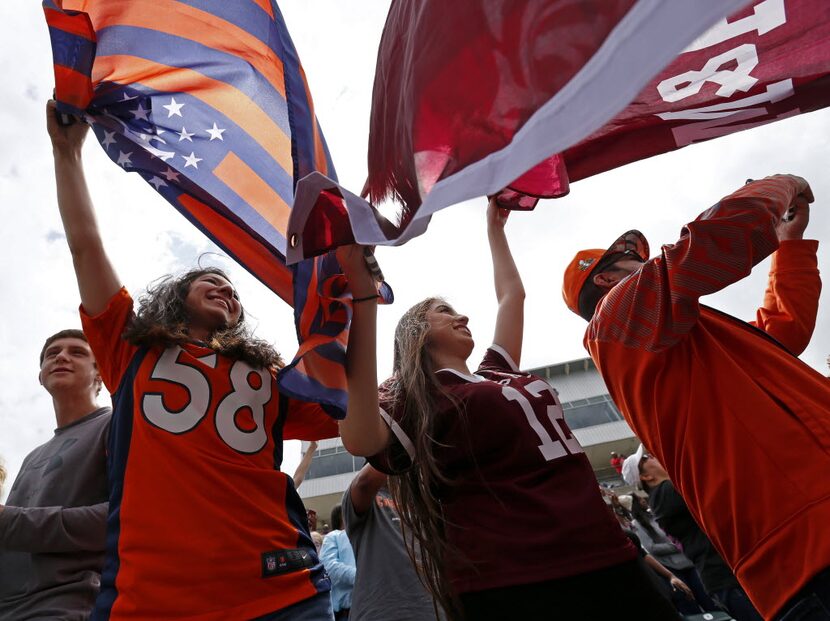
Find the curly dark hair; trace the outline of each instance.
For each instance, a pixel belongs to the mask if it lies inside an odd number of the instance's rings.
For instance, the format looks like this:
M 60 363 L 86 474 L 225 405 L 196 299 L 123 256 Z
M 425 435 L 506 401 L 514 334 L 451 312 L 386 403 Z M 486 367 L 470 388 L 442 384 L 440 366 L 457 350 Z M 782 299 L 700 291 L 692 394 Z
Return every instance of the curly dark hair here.
M 186 299 L 192 282 L 205 274 L 215 274 L 229 280 L 225 272 L 217 267 L 194 269 L 176 277 L 168 275 L 152 283 L 138 300 L 137 311 L 127 326 L 122 336 L 126 340 L 138 346 L 159 347 L 166 348 L 176 344 L 181 345 L 191 340 L 188 334 L 188 318 L 186 306 Z M 236 360 L 243 360 L 255 368 L 281 368 L 283 364 L 282 358 L 271 344 L 254 337 L 246 322 L 243 310 L 236 324 L 214 332 L 207 345 L 218 353 Z

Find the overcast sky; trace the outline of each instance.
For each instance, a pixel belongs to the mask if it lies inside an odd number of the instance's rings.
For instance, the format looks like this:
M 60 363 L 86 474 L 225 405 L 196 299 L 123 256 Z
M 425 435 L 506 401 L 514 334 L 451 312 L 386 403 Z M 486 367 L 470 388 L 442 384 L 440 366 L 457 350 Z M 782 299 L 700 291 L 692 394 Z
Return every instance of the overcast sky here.
M 543 201 L 532 214 L 515 213 L 508 223 L 508 235 L 527 290 L 525 342 L 521 365 L 530 368 L 586 356 L 581 343 L 585 323 L 566 309 L 560 294 L 562 269 L 579 248 L 605 246 L 626 229 L 640 228 L 650 240 L 653 251 L 676 240 L 682 225 L 748 179 L 785 171 L 801 175 L 811 182 L 816 198 L 808 236 L 824 241 L 818 254 L 821 268 L 830 265 L 830 177 L 827 172 L 830 115 L 822 110 L 630 165 L 572 185 L 570 196 L 554 201 Z M 42 110 L 53 88 L 50 46 L 39 2 L 14 0 L 0 3 L 0 17 L 5 25 L 0 67 L 5 78 L 0 89 L 0 169 L 1 241 L 0 374 L 5 389 L 0 394 L 0 456 L 14 478 L 26 453 L 51 437 L 55 423 L 50 399 L 37 381 L 38 355 L 44 339 L 60 329 L 79 326 L 76 282 L 56 206 L 51 152 Z M 366 177 L 366 152 L 370 99 L 377 48 L 388 5 L 387 1 L 283 0 L 280 4 L 309 79 L 317 111 L 342 184 L 356 192 Z M 492 337 L 495 310 L 482 198 L 445 210 L 435 216 L 427 233 L 402 247 L 378 249 L 378 259 L 396 295 L 395 305 L 380 308 L 378 365 L 382 377 L 391 369 L 391 343 L 396 320 L 409 306 L 429 295 L 443 295 L 468 316 L 477 347 L 470 362 L 477 362 Z M 156 277 L 188 268 L 214 247 L 140 178 L 113 165 L 93 137 L 85 148 L 86 169 L 106 246 L 122 281 L 134 295 Z M 297 347 L 290 309 L 241 269 L 214 255 L 210 260 L 229 269 L 258 335 L 273 342 L 290 359 Z M 751 319 L 761 301 L 769 263 L 765 261 L 745 280 L 704 301 L 740 318 Z M 830 344 L 830 289 L 823 292 L 816 332 L 802 360 L 825 373 Z M 299 458 L 299 443 L 289 442 L 283 468 L 291 473 Z

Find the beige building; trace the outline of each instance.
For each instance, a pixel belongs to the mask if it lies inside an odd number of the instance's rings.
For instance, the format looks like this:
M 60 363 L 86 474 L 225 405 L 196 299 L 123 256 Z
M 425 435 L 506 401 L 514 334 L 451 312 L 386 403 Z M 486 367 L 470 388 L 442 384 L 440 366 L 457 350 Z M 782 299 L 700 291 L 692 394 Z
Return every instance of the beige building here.
M 590 357 L 527 370 L 547 381 L 558 391 L 568 425 L 584 449 L 599 482 L 608 487 L 622 486 L 623 482 L 608 462 L 612 451 L 627 455 L 635 451 L 639 443 L 611 400 L 606 387 Z M 343 493 L 366 460 L 346 452 L 339 438 L 321 441 L 299 493 L 307 508 L 317 512 L 319 528 L 328 523 L 331 509 L 340 502 Z M 304 452 L 308 443 L 303 443 Z

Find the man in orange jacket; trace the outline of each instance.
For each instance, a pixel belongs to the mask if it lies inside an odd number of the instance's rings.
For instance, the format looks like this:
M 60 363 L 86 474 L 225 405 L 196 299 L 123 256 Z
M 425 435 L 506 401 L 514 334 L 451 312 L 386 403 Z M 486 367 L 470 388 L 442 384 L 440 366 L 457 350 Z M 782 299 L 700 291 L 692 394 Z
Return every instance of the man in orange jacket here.
M 677 243 L 663 246 L 659 255 L 649 260 L 648 244 L 639 230 L 626 232 L 607 250 L 581 250 L 566 269 L 562 293 L 569 308 L 590 322 L 583 340 L 616 402 L 636 434 L 662 462 L 691 511 L 765 618 L 802 619 L 804 607 L 816 606 L 819 615 L 809 619 L 830 619 L 830 387 L 823 376 L 796 358 L 808 344 L 814 328 L 821 285 L 816 256 L 818 242 L 803 239 L 813 197 L 807 181 L 791 175 L 778 175 L 745 185 L 686 225 Z M 753 323 L 746 323 L 699 303 L 700 297 L 720 290 L 750 274 L 752 267 L 774 252 L 766 295 Z

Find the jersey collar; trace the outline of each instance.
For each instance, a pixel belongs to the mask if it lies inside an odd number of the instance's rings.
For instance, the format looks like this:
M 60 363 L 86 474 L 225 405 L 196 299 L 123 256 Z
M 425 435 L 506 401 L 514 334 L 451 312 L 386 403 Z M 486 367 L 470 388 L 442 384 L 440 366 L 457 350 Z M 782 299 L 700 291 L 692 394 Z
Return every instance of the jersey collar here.
M 465 374 L 453 369 L 447 368 L 436 370 L 435 374 L 444 373 L 450 373 L 468 382 L 473 383 L 487 381 L 484 377 L 474 374 Z

